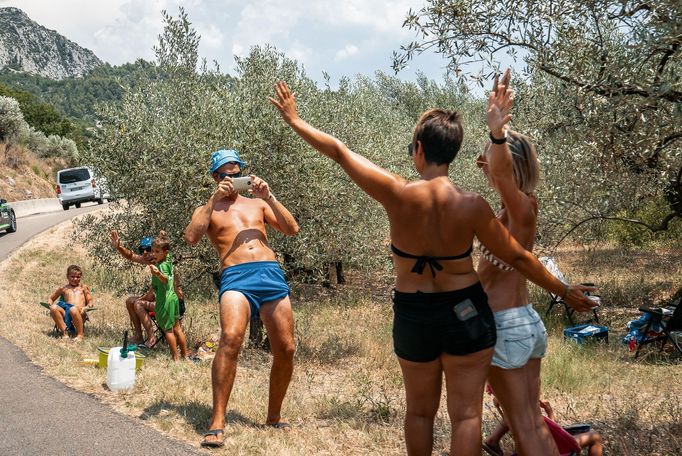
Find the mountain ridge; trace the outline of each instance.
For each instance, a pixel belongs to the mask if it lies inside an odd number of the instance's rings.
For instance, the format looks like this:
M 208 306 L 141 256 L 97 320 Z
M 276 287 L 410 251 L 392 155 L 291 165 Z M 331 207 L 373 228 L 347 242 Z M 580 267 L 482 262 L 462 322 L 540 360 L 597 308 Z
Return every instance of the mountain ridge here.
M 0 69 L 6 68 L 38 75 L 52 79 L 59 80 L 70 77 L 81 77 L 103 63 L 93 52 L 76 44 L 57 32 L 49 29 L 32 20 L 23 10 L 15 7 L 0 7 Z

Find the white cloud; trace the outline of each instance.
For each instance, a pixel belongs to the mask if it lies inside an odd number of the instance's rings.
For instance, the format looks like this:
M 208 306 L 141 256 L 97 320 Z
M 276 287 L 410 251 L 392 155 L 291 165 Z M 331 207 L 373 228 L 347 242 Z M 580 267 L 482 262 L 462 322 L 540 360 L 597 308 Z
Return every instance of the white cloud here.
M 244 48 L 239 44 L 236 43 L 232 45 L 232 54 L 235 56 L 240 56 L 238 57 L 244 56 Z
M 318 0 L 310 3 L 315 20 L 326 22 L 333 26 L 340 27 L 363 27 L 369 30 L 382 33 L 394 33 L 398 32 L 409 8 L 416 8 L 422 5 L 424 1 L 373 1 L 369 2 L 365 0 L 345 0 L 341 2 L 334 0 Z
M 284 50 L 285 54 L 290 58 L 297 60 L 299 62 L 306 64 L 310 63 L 314 59 L 315 51 L 311 48 L 300 42 L 296 41 L 288 48 Z
M 233 39 L 244 49 L 254 45 L 289 41 L 292 30 L 296 30 L 302 12 L 297 9 L 296 5 L 301 3 L 288 2 L 284 0 L 260 0 L 251 2 L 240 11 L 239 18 L 234 29 Z
M 341 61 L 353 56 L 359 52 L 358 47 L 352 44 L 348 44 L 336 52 L 335 57 L 335 61 Z
M 245 56 L 253 45 L 270 44 L 305 65 L 307 73 L 315 79 L 320 79 L 324 70 L 335 79 L 359 73 L 371 75 L 377 70 L 390 72 L 391 52 L 413 37 L 413 32 L 401 27 L 408 9 L 419 9 L 425 0 L 296 0 L 110 0 L 99 2 L 88 0 L 0 0 L 0 6 L 15 6 L 24 10 L 33 19 L 91 50 L 102 59 L 113 64 L 120 64 L 140 58 L 153 59 L 153 48 L 162 30 L 162 9 L 177 17 L 179 7 L 184 7 L 193 26 L 201 36 L 199 53 L 209 61 L 215 60 L 225 69 L 233 68 L 235 55 Z M 444 60 L 421 56 L 410 65 L 432 77 L 440 78 Z M 409 79 L 415 73 L 412 69 L 400 74 Z
M 200 43 L 211 48 L 221 48 L 223 44 L 224 39 L 224 35 L 220 28 L 213 24 L 208 24 L 210 25 L 197 26 L 197 31 L 201 37 Z

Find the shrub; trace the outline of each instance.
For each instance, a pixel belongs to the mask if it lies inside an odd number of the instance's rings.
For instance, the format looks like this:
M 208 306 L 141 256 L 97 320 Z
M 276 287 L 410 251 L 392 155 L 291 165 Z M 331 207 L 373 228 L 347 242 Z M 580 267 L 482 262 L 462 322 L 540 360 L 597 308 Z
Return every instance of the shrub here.
M 36 130 L 32 127 L 30 127 L 26 136 L 24 143 L 28 149 L 32 150 L 39 157 L 46 157 L 49 144 L 47 138 L 43 132 Z
M 16 139 L 21 133 L 27 129 L 27 126 L 20 109 L 19 104 L 15 99 L 7 97 L 0 96 L 0 140 L 5 141 L 10 141 Z
M 40 156 L 45 157 L 61 157 L 65 159 L 68 164 L 76 164 L 78 160 L 79 156 L 77 147 L 74 141 L 70 139 L 61 137 L 57 135 L 50 135 L 47 139 L 47 147 Z

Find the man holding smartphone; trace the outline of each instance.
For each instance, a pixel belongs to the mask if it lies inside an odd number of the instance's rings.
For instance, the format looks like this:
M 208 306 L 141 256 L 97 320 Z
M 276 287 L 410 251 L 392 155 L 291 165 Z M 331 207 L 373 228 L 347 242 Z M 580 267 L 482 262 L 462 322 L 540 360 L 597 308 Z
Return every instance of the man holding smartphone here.
M 281 408 L 293 371 L 294 342 L 293 319 L 288 286 L 274 253 L 268 245 L 265 224 L 287 235 L 295 235 L 299 228 L 292 214 L 275 198 L 266 182 L 254 175 L 250 176 L 249 192 L 256 198 L 241 197 L 236 184 L 245 165 L 236 150 L 220 150 L 213 153 L 210 171 L 218 186 L 205 204 L 195 210 L 185 232 L 185 240 L 194 246 L 206 234 L 219 255 L 221 263 L 219 302 L 221 338 L 212 367 L 213 411 L 209 430 L 201 444 L 207 447 L 219 447 L 224 445 L 225 412 L 236 374 L 237 361 L 248 323 L 252 314 L 258 311 L 267 331 L 273 357 L 270 379 L 268 412 L 266 424 L 279 429 L 289 430 L 290 426 L 281 419 Z

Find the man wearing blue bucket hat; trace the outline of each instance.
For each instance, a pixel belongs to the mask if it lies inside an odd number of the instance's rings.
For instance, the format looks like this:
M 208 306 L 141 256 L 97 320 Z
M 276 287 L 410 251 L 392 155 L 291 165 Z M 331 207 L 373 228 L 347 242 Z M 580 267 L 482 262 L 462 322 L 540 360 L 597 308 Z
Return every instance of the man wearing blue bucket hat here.
M 215 173 L 218 169 L 224 165 L 229 163 L 233 163 L 239 165 L 240 171 L 244 169 L 247 165 L 241 160 L 237 151 L 232 149 L 227 150 L 223 149 L 217 151 L 212 154 L 211 159 L 211 168 L 210 170 L 211 174 Z
M 236 178 L 240 177 L 245 165 L 237 151 L 223 149 L 212 153 L 210 171 L 217 185 L 207 203 L 196 209 L 185 232 L 185 240 L 194 246 L 206 234 L 218 252 L 221 263 L 219 302 L 221 338 L 212 366 L 213 412 L 209 428 L 201 445 L 207 447 L 218 447 L 224 445 L 225 412 L 236 374 L 237 360 L 251 314 L 259 313 L 268 333 L 273 359 L 270 377 L 268 412 L 266 424 L 278 429 L 288 430 L 291 426 L 282 421 L 281 408 L 293 371 L 294 342 L 293 319 L 288 286 L 273 250 L 268 245 L 265 224 L 286 235 L 295 235 L 299 228 L 293 216 L 276 198 L 265 181 L 254 175 L 250 176 L 251 185 L 248 191 L 253 198 L 243 197 L 236 189 Z

